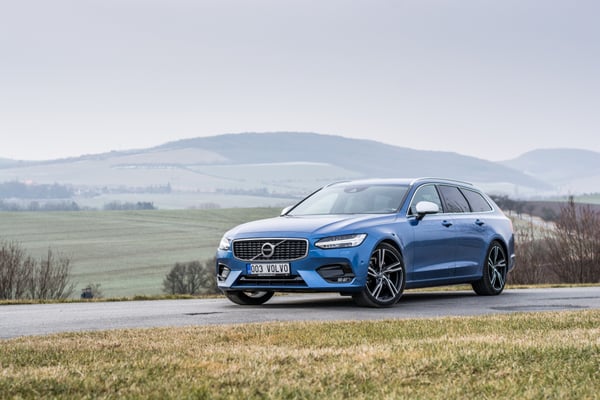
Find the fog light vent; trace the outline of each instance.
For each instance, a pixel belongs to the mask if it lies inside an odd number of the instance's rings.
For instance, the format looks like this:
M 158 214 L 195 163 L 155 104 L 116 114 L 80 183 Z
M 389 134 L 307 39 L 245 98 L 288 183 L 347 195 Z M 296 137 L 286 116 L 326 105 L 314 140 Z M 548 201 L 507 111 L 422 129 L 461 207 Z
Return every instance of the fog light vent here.
M 331 283 L 349 283 L 356 277 L 349 265 L 341 264 L 336 264 L 334 265 L 329 265 L 321 267 L 317 271 L 322 278 Z
M 223 281 L 225 281 L 229 275 L 231 271 L 227 266 L 223 264 L 219 264 L 218 266 L 218 270 L 217 279 L 222 282 Z

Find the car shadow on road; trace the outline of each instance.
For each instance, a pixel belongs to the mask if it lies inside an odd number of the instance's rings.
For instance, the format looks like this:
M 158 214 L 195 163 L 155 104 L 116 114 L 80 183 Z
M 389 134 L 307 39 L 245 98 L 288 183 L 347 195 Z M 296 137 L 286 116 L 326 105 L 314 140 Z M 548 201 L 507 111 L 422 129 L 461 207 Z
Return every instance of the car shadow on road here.
M 260 307 L 272 309 L 288 309 L 312 307 L 319 308 L 349 308 L 356 309 L 357 306 L 352 302 L 352 297 L 348 296 L 342 296 L 331 294 L 325 294 L 320 297 L 318 295 L 296 296 L 277 296 Z M 474 292 L 468 291 L 435 291 L 431 292 L 408 292 L 403 295 L 399 302 L 391 308 L 400 307 L 404 304 L 418 305 L 420 303 L 443 302 L 449 299 L 464 298 L 468 298 L 477 296 Z

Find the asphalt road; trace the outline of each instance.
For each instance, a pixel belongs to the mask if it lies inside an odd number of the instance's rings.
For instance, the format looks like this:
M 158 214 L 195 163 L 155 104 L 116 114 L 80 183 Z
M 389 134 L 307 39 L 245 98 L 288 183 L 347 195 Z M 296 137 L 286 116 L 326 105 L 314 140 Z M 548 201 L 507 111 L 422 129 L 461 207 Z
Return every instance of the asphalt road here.
M 600 287 L 507 290 L 500 296 L 488 297 L 476 296 L 472 291 L 406 293 L 395 307 L 384 309 L 357 308 L 349 298 L 333 294 L 305 294 L 277 296 L 262 306 L 238 306 L 223 298 L 215 299 L 79 303 L 30 305 L 12 305 L 0 306 L 0 339 L 65 332 L 102 330 L 128 328 L 250 323 L 271 321 L 346 320 L 364 320 L 462 316 L 520 312 L 572 310 L 600 308 Z

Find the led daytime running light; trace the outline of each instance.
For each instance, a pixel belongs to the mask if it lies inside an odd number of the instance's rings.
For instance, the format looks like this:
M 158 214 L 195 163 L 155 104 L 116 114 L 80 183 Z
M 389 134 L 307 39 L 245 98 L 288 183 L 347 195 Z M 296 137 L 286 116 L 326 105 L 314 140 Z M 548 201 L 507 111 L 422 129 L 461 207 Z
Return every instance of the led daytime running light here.
M 360 245 L 364 240 L 367 236 L 366 234 L 353 234 L 351 235 L 335 236 L 324 238 L 315 243 L 315 247 L 316 246 L 323 249 L 331 249 L 342 248 L 355 247 Z

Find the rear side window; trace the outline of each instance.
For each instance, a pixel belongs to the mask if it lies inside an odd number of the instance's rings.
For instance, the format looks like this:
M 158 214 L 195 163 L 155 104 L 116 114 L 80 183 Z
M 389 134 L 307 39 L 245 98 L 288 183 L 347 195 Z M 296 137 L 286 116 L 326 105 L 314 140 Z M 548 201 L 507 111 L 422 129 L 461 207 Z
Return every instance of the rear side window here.
M 468 201 L 469 205 L 470 205 L 473 212 L 481 212 L 492 211 L 492 207 L 490 205 L 480 193 L 470 190 L 461 188 L 462 192 Z
M 446 205 L 445 212 L 452 213 L 466 213 L 470 212 L 469 204 L 466 199 L 457 187 L 451 186 L 440 185 L 439 190 L 443 198 Z

